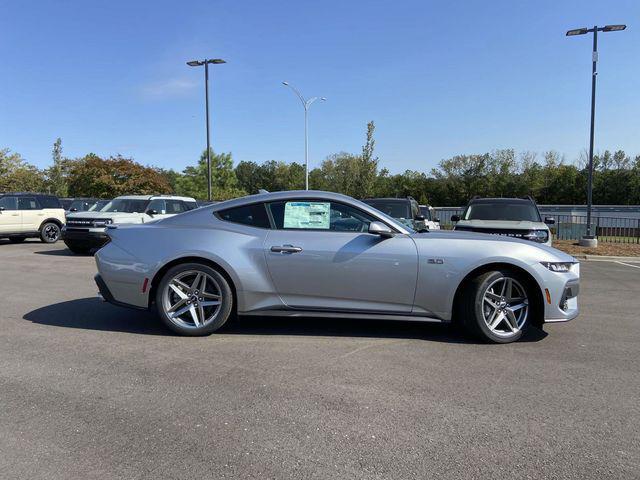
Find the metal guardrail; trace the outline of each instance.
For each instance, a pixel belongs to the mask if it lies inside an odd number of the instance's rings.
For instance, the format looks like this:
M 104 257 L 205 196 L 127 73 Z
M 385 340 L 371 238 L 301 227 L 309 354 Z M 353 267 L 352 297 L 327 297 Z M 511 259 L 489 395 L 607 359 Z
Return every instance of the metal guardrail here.
M 640 244 L 640 218 L 625 218 L 597 216 L 592 218 L 592 230 L 596 235 L 599 241 L 605 243 L 625 243 Z M 553 225 L 549 225 L 554 240 L 579 240 L 586 232 L 586 216 L 580 215 L 546 215 L 543 212 L 543 216 L 553 216 L 557 222 Z M 454 224 L 451 220 L 451 215 L 461 215 L 464 209 L 448 208 L 442 208 L 437 210 L 437 215 L 440 220 L 441 229 L 452 229 Z

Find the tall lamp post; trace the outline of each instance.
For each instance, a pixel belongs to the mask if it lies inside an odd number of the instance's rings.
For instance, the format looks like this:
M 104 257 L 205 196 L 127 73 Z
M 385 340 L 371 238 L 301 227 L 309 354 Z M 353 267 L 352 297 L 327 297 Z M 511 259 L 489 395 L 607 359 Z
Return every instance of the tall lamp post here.
M 309 174 L 308 151 L 308 111 L 311 105 L 317 100 L 326 101 L 326 97 L 314 97 L 307 99 L 304 98 L 297 89 L 284 80 L 282 84 L 288 87 L 297 95 L 301 102 L 303 106 L 304 110 L 304 134 L 305 156 L 305 190 L 309 190 Z
M 211 169 L 210 146 L 210 131 L 209 108 L 208 77 L 208 64 L 223 64 L 227 61 L 220 59 L 205 59 L 201 61 L 195 60 L 186 62 L 188 66 L 195 67 L 204 66 L 205 76 L 205 99 L 206 121 L 206 129 L 207 145 L 206 149 L 207 153 L 207 198 L 209 202 L 212 198 L 211 193 Z
M 595 116 L 595 101 L 598 53 L 597 48 L 597 40 L 598 32 L 603 32 L 620 31 L 625 29 L 627 25 L 608 25 L 603 27 L 583 28 L 570 30 L 566 32 L 566 36 L 572 36 L 583 35 L 589 33 L 593 33 L 592 68 L 591 108 L 589 157 L 588 176 L 587 201 L 587 220 L 586 235 L 579 241 L 580 245 L 592 247 L 597 247 L 597 239 L 591 227 L 592 207 L 593 175 L 594 126 Z

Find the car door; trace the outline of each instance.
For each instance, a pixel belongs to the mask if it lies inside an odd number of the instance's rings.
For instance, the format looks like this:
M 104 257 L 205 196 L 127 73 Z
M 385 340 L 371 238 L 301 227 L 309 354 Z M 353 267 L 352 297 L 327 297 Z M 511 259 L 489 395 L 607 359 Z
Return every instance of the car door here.
M 416 246 L 412 239 L 401 233 L 389 239 L 367 233 L 369 223 L 375 219 L 367 213 L 345 204 L 323 200 L 304 200 L 298 200 L 269 203 L 269 210 L 276 229 L 269 232 L 266 238 L 264 248 L 269 272 L 282 302 L 291 307 L 309 310 L 361 311 L 385 313 L 409 313 L 412 309 L 416 284 L 418 259 Z
M 21 231 L 27 233 L 37 232 L 44 218 L 44 213 L 35 197 L 20 196 L 22 197 L 18 197 L 18 210 L 20 210 L 22 217 L 22 226 Z
M 22 217 L 21 213 L 17 208 L 17 198 L 14 196 L 5 196 L 0 199 L 0 234 L 19 233 L 22 231 Z

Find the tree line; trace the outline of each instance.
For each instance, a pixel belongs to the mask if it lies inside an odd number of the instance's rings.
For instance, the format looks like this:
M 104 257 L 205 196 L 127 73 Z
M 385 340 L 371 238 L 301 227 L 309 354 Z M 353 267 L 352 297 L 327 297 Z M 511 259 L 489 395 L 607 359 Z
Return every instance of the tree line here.
M 357 198 L 413 196 L 419 202 L 439 206 L 462 206 L 474 195 L 493 197 L 522 197 L 530 194 L 540 204 L 585 204 L 588 169 L 584 157 L 570 162 L 553 150 L 539 155 L 532 152 L 517 153 L 512 149 L 503 149 L 481 154 L 459 155 L 441 161 L 428 172 L 410 170 L 392 175 L 387 168 L 380 168 L 379 158 L 375 156 L 374 122 L 369 122 L 362 151 L 357 154 L 342 152 L 331 155 L 309 173 L 310 188 L 343 193 Z M 52 193 L 61 197 L 92 197 L 109 198 L 126 194 L 173 193 L 205 200 L 207 191 L 206 172 L 206 150 L 197 162 L 181 171 L 141 165 L 132 159 L 119 156 L 104 158 L 92 153 L 79 158 L 70 159 L 63 156 L 61 139 L 57 139 L 53 146 L 51 167 L 39 169 L 28 163 L 19 154 L 0 148 L 0 191 L 36 191 Z M 305 181 L 304 165 L 273 160 L 260 163 L 242 160 L 234 167 L 231 153 L 212 153 L 212 190 L 215 200 L 222 200 L 255 193 L 260 189 L 271 191 L 303 189 Z M 633 157 L 620 150 L 613 152 L 607 151 L 594 157 L 593 201 L 597 204 L 640 204 L 640 154 Z

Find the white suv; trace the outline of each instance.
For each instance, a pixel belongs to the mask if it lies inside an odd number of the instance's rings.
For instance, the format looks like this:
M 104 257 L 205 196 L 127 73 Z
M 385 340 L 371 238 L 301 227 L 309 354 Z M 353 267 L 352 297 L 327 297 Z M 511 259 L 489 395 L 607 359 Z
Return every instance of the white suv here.
M 60 234 L 65 222 L 65 212 L 58 198 L 54 196 L 32 193 L 5 193 L 0 195 L 0 237 L 7 237 L 13 243 L 20 243 L 28 237 L 35 237 L 46 243 L 54 243 L 60 238 Z
M 64 242 L 73 253 L 87 253 L 104 245 L 108 240 L 105 230 L 107 225 L 114 224 L 127 224 L 146 223 L 165 218 L 197 208 L 197 203 L 195 199 L 188 197 L 165 195 L 134 195 L 117 197 L 111 201 L 99 211 L 71 213 L 67 215 L 67 222 L 62 234 Z

